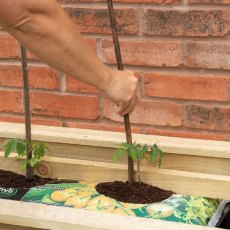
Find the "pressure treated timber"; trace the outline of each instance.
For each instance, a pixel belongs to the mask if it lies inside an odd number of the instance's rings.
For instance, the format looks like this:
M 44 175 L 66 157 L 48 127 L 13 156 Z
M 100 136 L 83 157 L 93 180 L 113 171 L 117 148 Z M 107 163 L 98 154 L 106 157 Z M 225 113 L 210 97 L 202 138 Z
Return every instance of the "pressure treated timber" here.
M 230 176 L 216 175 L 183 171 L 142 167 L 141 172 L 142 178 L 146 183 L 153 184 L 167 190 L 171 190 L 180 194 L 191 195 L 195 195 L 213 198 L 230 199 Z M 71 159 L 52 157 L 45 157 L 44 159 L 36 171 L 37 174 L 41 176 L 62 179 L 71 179 L 82 180 L 90 182 L 102 182 L 118 180 L 127 181 L 127 166 L 123 164 L 119 164 L 100 162 Z M 1 163 L 0 168 L 5 170 L 18 168 L 19 162 L 12 157 L 7 159 L 3 159 L 3 152 L 0 158 Z
M 113 148 L 117 148 L 121 143 L 125 141 L 125 133 L 80 129 L 48 126 L 32 125 L 32 139 L 37 140 L 48 142 L 73 144 L 82 145 L 97 146 Z M 224 158 L 230 158 L 230 142 L 218 141 L 202 140 L 182 138 L 172 137 L 158 136 L 138 134 L 133 134 L 133 140 L 141 144 L 146 144 L 151 145 L 156 142 L 161 147 L 164 152 L 188 155 L 207 156 L 211 157 Z M 9 123 L 5 122 L 0 122 L 0 137 L 10 138 L 14 137 L 23 138 L 24 136 L 24 124 Z
M 158 136 L 134 134 L 133 139 L 139 143 L 152 144 L 156 142 L 164 151 L 165 153 L 161 168 L 166 169 L 213 174 L 230 176 L 230 172 L 229 168 L 230 162 L 230 142 L 216 141 L 210 141 L 190 139 Z M 32 128 L 33 140 L 44 141 L 50 150 L 46 155 L 50 156 L 68 158 L 84 160 L 104 162 L 113 162 L 113 155 L 119 144 L 125 141 L 125 135 L 120 133 L 90 130 L 74 129 L 70 128 L 56 127 L 40 126 L 34 125 Z M 0 141 L 5 142 L 7 138 L 18 137 L 24 137 L 24 124 L 17 124 L 0 122 Z M 118 163 L 126 163 L 126 158 L 122 158 Z M 146 161 L 142 161 L 142 166 L 149 166 Z M 0 144 L 0 150 L 3 150 L 3 146 Z
M 5 200 L 0 200 L 0 223 L 22 226 L 31 227 L 41 229 L 61 230 L 65 229 L 70 230 L 99 230 L 106 229 L 115 230 L 120 229 L 131 230 L 135 229 L 136 230 L 153 230 L 151 229 L 158 230 L 213 230 L 217 228 L 211 228 L 172 222 L 163 221 L 159 220 L 152 220 L 148 219 L 105 213 L 94 211 L 82 210 L 78 209 L 61 207 L 53 206 L 48 206 L 39 204 Z

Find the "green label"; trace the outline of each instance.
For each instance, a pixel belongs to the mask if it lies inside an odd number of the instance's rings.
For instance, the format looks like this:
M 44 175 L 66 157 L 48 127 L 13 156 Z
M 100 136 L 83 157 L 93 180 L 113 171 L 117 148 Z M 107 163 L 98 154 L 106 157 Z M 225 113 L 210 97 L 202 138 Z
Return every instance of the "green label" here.
M 0 197 L 10 197 L 16 194 L 17 193 L 17 189 L 11 188 L 0 188 Z

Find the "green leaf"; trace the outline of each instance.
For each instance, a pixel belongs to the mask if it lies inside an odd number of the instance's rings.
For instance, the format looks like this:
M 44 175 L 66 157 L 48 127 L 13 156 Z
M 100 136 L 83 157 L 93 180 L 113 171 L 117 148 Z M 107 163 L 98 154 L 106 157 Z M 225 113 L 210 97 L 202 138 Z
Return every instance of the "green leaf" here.
M 35 149 L 34 151 L 34 155 L 36 158 L 40 158 L 44 156 L 45 152 L 45 148 L 43 144 L 38 144 Z
M 23 160 L 20 165 L 20 169 L 21 171 L 25 171 L 26 168 L 28 163 L 28 160 Z
M 139 150 L 143 147 L 139 144 L 134 144 L 134 146 L 136 150 Z
M 135 150 L 134 146 L 132 145 L 131 144 L 129 151 L 129 156 L 133 159 L 131 160 L 136 161 L 138 156 L 136 151 Z
M 143 158 L 144 154 L 147 152 L 148 148 L 145 144 L 140 151 L 140 158 Z
M 4 157 L 7 158 L 15 149 L 17 145 L 17 141 L 14 139 L 13 139 L 9 141 L 5 144 L 4 148 L 5 147 L 6 147 L 5 154 L 4 152 Z
M 121 147 L 115 152 L 114 157 L 114 159 L 112 160 L 117 161 L 121 158 L 119 157 L 121 157 L 126 154 L 126 149 Z
M 161 167 L 162 159 L 164 155 L 164 154 L 162 150 L 158 149 L 159 156 L 158 165 L 159 169 Z
M 32 142 L 27 142 L 28 147 L 28 151 L 33 152 L 36 148 L 37 144 L 35 144 L 35 143 L 31 141 Z
M 19 141 L 18 143 L 17 141 L 16 150 L 17 152 L 20 157 L 21 157 L 25 156 L 26 152 L 26 148 L 25 144 L 21 141 Z
M 131 152 L 129 154 L 130 158 L 131 157 L 134 162 L 138 161 L 137 160 L 137 156 Z
M 157 157 L 158 160 L 158 167 L 161 167 L 162 159 L 163 155 L 164 155 L 163 151 L 156 145 L 158 144 L 154 144 L 151 149 L 152 150 L 151 153 L 150 158 L 150 162 L 153 163 L 154 159 L 155 161 Z
M 31 168 L 32 167 L 33 168 L 41 161 L 40 158 L 38 158 L 32 157 L 34 158 L 30 158 L 32 159 L 28 161 L 30 162 L 28 162 Z
M 27 145 L 30 152 L 31 150 L 32 154 L 32 158 L 29 160 L 23 160 L 20 165 L 20 169 L 23 171 L 24 171 L 29 163 L 30 167 L 34 167 L 40 162 L 42 157 L 45 155 L 45 151 L 49 149 L 42 143 L 39 143 L 31 141 L 28 141 L 20 139 L 11 139 L 6 143 L 4 147 L 6 148 L 4 156 L 7 157 L 16 149 L 16 151 L 18 155 L 20 158 L 24 157 L 27 153 Z
M 162 157 L 164 156 L 164 152 L 160 149 L 158 147 L 158 150 L 160 154 L 161 158 Z
M 152 148 L 150 154 L 150 162 L 151 164 L 155 161 L 157 154 L 156 150 Z

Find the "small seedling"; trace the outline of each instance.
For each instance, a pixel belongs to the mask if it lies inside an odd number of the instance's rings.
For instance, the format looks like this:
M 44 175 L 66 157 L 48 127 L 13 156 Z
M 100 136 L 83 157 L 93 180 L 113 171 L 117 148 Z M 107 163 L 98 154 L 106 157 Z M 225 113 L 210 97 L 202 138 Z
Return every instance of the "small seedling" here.
M 161 164 L 163 155 L 163 151 L 155 144 L 152 146 L 142 145 L 134 143 L 132 144 L 122 143 L 118 150 L 115 153 L 114 157 L 114 161 L 118 161 L 122 156 L 124 156 L 127 152 L 134 162 L 137 162 L 137 175 L 139 183 L 141 180 L 140 167 L 140 163 L 141 159 L 147 159 L 152 165 L 154 162 L 154 161 L 158 162 L 158 167 L 161 167 Z M 148 149 L 149 151 L 149 158 L 147 155 Z
M 7 158 L 10 154 L 16 150 L 17 156 L 18 154 L 19 159 L 22 159 L 20 166 L 21 171 L 23 171 L 28 167 L 26 166 L 33 168 L 40 162 L 42 157 L 44 157 L 46 150 L 48 150 L 46 146 L 42 143 L 31 141 L 27 143 L 26 140 L 18 139 L 10 139 L 5 145 L 5 150 L 4 157 Z M 25 157 L 27 154 L 27 146 L 29 151 L 32 153 L 32 158 L 30 159 L 25 159 Z

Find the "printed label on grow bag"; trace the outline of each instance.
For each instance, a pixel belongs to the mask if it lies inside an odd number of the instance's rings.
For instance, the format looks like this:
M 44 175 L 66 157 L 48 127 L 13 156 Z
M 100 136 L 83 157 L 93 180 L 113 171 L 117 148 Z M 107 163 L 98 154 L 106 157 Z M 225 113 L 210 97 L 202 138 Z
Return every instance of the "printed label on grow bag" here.
M 162 202 L 149 204 L 135 204 L 120 202 L 114 199 L 105 196 L 98 193 L 95 188 L 96 184 L 74 181 L 65 181 L 60 180 L 53 183 L 28 189 L 0 188 L 0 198 L 15 200 L 21 200 L 25 202 L 31 202 L 59 206 L 63 206 L 75 208 L 105 212 L 116 214 L 140 217 L 156 219 L 162 219 L 164 220 L 206 226 L 218 207 L 220 200 L 216 199 L 212 199 L 194 196 L 186 196 L 175 194 Z
M 133 204 L 120 202 L 114 199 L 105 196 L 98 193 L 95 188 L 95 184 L 88 184 L 85 182 L 80 182 L 78 183 L 48 184 L 44 186 L 32 188 L 28 191 L 22 199 L 22 201 L 29 202 L 33 202 L 59 206 L 64 206 L 88 210 L 92 210 L 111 213 L 125 215 L 157 219 L 161 219 L 169 221 L 179 222 L 206 226 L 216 210 L 221 200 L 193 196 L 173 195 L 169 198 L 159 203 L 147 204 Z
M 28 189 L 23 189 L 7 188 L 1 188 L 0 186 L 0 198 L 5 199 L 17 200 L 21 200 L 24 195 L 30 190 Z

